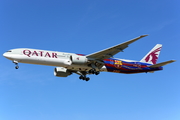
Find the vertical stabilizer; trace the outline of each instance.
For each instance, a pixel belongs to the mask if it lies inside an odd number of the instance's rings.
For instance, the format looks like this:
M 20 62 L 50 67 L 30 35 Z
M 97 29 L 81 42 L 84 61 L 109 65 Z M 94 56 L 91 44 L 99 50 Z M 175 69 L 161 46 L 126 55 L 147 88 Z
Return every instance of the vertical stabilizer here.
M 157 61 L 160 53 L 160 51 L 162 47 L 162 45 L 160 44 L 158 44 L 152 49 L 151 50 L 148 54 L 146 54 L 144 58 L 143 56 L 143 60 L 142 58 L 140 62 L 143 62 L 151 64 L 156 64 Z

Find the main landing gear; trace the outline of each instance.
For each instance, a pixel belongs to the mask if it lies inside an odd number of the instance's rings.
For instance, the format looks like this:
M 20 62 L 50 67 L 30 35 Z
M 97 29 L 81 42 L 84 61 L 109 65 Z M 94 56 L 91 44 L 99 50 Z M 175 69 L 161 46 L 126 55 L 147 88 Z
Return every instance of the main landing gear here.
M 89 69 L 89 74 L 93 74 L 97 75 L 101 72 L 97 71 L 95 70 L 97 69 L 91 69 L 90 71 Z
M 86 71 L 80 71 L 76 73 L 80 75 L 79 79 L 86 80 L 84 81 L 89 81 L 90 79 L 91 78 L 85 76 L 88 74 Z
M 15 63 L 16 67 L 15 65 L 15 69 L 18 69 L 19 68 L 18 63 L 19 62 L 14 60 L 13 63 Z
M 97 71 L 95 70 L 97 69 L 93 69 L 89 70 L 87 73 L 87 71 L 83 71 L 79 72 L 80 77 L 78 78 L 86 81 L 89 81 L 90 79 L 90 78 L 85 76 L 88 74 L 93 74 L 97 75 L 101 72 Z
M 82 75 L 78 78 L 86 81 L 89 81 L 91 79 L 88 77 L 85 76 L 87 75 Z

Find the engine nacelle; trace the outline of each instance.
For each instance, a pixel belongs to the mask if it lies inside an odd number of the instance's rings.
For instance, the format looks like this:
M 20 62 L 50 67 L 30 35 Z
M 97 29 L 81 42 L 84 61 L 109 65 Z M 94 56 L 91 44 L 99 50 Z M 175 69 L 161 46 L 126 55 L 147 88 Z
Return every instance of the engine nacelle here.
M 86 56 L 72 55 L 71 58 L 72 64 L 84 64 L 88 63 L 88 58 L 87 60 Z
M 72 74 L 68 69 L 61 67 L 56 67 L 54 70 L 54 75 L 58 77 L 66 77 Z

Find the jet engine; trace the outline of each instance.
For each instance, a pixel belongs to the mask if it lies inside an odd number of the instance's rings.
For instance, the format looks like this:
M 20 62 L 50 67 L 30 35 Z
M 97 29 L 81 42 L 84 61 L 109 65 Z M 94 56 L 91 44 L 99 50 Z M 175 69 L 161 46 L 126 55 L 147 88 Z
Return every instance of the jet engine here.
M 66 77 L 72 74 L 72 72 L 67 69 L 63 67 L 56 67 L 54 70 L 54 75 L 58 77 Z
M 71 58 L 70 58 L 73 64 L 84 64 L 88 63 L 88 58 L 87 60 L 86 56 L 72 55 Z

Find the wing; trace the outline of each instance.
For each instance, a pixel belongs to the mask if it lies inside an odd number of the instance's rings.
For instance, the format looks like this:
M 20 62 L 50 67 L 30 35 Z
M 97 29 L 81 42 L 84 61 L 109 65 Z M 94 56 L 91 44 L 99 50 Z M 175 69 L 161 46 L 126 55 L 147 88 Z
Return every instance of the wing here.
M 142 35 L 138 37 L 123 43 L 117 45 L 109 48 L 107 49 L 102 50 L 88 55 L 85 57 L 92 59 L 100 60 L 101 61 L 108 58 L 112 57 L 116 54 L 124 50 L 124 49 L 128 47 L 128 45 L 140 39 L 141 38 L 145 37 L 146 36 L 148 35 Z

